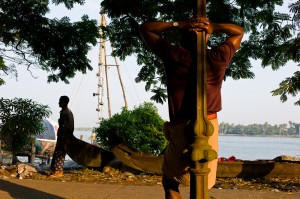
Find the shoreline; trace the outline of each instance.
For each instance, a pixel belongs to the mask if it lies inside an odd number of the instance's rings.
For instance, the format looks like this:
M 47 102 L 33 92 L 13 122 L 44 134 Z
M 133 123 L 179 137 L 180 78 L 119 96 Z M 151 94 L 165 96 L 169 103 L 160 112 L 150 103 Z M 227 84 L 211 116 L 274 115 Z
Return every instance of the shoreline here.
M 300 138 L 300 135 L 248 135 L 232 134 L 223 134 L 219 133 L 219 136 L 228 136 L 245 137 L 274 137 L 278 138 L 276 137 L 283 138 Z M 92 133 L 93 129 L 94 128 L 90 128 L 78 127 L 79 128 L 75 128 L 74 133 L 75 131 L 78 132 L 87 132 Z
M 267 137 L 282 138 L 300 138 L 300 135 L 296 135 L 294 136 L 290 135 L 286 136 L 278 135 L 245 135 L 229 134 L 219 134 L 219 136 L 229 136 L 244 137 Z

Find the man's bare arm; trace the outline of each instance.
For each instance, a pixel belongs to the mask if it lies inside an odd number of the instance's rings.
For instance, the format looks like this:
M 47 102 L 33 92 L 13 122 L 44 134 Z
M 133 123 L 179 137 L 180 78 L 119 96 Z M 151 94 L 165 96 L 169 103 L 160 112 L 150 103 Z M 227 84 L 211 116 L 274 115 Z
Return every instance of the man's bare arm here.
M 161 37 L 160 34 L 163 32 L 168 31 L 174 28 L 173 23 L 171 22 L 148 22 L 141 25 L 140 25 L 139 29 L 142 36 L 147 46 L 153 51 L 154 51 L 156 43 Z
M 228 35 L 229 36 L 226 40 L 226 41 L 230 41 L 232 42 L 236 52 L 237 48 L 238 49 L 241 43 L 244 33 L 244 31 L 242 27 L 232 24 L 215 24 L 213 23 L 212 25 L 214 32 L 222 32 Z
M 149 48 L 153 51 L 155 50 L 155 46 L 157 41 L 161 38 L 160 34 L 163 32 L 168 31 L 175 28 L 183 29 L 187 29 L 191 31 L 199 32 L 201 31 L 205 31 L 207 35 L 206 36 L 207 40 L 212 33 L 217 32 L 222 32 L 228 35 L 227 41 L 231 41 L 233 44 L 236 51 L 240 47 L 241 41 L 243 37 L 244 31 L 242 27 L 232 24 L 219 24 L 210 22 L 207 18 L 189 18 L 191 19 L 180 21 L 178 22 L 178 26 L 173 26 L 173 22 L 148 22 L 141 25 L 139 29 L 141 34 L 143 37 L 145 42 Z
M 167 31 L 174 29 L 192 29 L 194 26 L 196 22 L 196 19 L 194 18 L 189 18 L 191 19 L 183 20 L 175 23 L 178 25 L 174 26 L 174 22 L 148 22 L 141 25 L 140 25 L 139 29 L 141 34 L 142 35 L 145 42 L 149 48 L 153 51 L 155 50 L 155 46 L 157 41 L 161 38 L 160 34 Z
M 226 40 L 232 42 L 236 51 L 239 47 L 241 43 L 242 37 L 243 39 L 244 32 L 243 28 L 237 25 L 233 24 L 226 24 L 212 23 L 209 19 L 205 18 L 199 18 L 195 20 L 197 21 L 195 22 L 194 22 L 192 30 L 197 32 L 204 31 L 206 32 L 206 40 L 208 40 L 209 36 L 214 33 L 217 32 L 221 32 L 226 34 L 229 36 Z

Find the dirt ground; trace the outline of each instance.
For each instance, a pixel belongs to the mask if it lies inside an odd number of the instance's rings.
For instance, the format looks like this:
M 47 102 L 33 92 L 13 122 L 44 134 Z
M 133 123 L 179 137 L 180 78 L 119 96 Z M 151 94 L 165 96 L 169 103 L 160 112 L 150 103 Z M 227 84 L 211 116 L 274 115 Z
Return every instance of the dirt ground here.
M 127 185 L 144 186 L 161 185 L 161 180 L 162 176 L 146 174 L 137 171 L 127 167 L 123 167 L 119 169 L 110 168 L 106 168 L 101 171 L 90 169 L 82 167 L 77 169 L 68 169 L 64 170 L 64 176 L 60 178 L 47 178 L 48 172 L 47 170 L 35 172 L 31 172 L 22 178 L 30 179 L 50 181 L 75 182 L 95 183 L 104 184 L 114 184 Z M 239 178 L 218 178 L 214 188 L 221 189 L 235 189 L 258 190 L 272 191 L 291 192 L 300 192 L 300 178 L 294 177 L 290 177 L 286 178 L 251 178 L 247 179 Z M 15 165 L 6 166 L 1 164 L 0 171 L 0 179 L 16 179 L 20 178 L 20 176 Z

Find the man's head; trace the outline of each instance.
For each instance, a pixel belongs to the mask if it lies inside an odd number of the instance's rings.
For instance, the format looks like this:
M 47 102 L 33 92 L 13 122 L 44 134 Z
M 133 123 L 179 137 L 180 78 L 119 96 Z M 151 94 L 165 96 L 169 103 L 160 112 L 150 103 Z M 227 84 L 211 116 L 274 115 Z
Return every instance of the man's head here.
M 205 35 L 205 42 L 207 42 L 210 36 L 210 33 L 207 32 L 209 28 L 208 24 L 209 20 L 206 18 L 204 18 L 196 20 L 196 19 L 192 17 L 190 20 L 191 20 L 190 24 L 191 25 L 186 28 L 180 30 L 180 44 L 184 47 L 188 49 L 193 51 L 196 50 L 197 42 L 197 34 L 200 32 L 204 31 Z
M 67 107 L 67 106 L 69 102 L 69 97 L 67 96 L 61 96 L 59 100 L 59 107 L 64 108 L 62 107 Z
M 180 44 L 185 48 L 190 49 L 188 50 L 192 51 L 196 50 L 197 40 L 197 35 L 194 31 L 190 31 L 190 30 L 185 29 L 180 31 Z

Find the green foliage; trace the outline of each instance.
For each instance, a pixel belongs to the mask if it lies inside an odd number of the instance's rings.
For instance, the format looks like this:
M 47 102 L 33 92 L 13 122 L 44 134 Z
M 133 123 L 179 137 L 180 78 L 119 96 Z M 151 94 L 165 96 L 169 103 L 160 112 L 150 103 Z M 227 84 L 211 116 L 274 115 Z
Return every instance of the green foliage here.
M 89 59 L 87 59 L 87 54 L 91 47 L 97 43 L 98 31 L 97 22 L 89 19 L 86 15 L 82 16 L 81 21 L 77 22 L 71 23 L 68 17 L 64 17 L 60 19 L 50 19 L 44 16 L 49 12 L 49 1 L 45 0 L 0 0 L 0 43 L 1 47 L 0 52 L 0 72 L 7 74 L 12 71 L 7 69 L 16 66 L 13 64 L 21 65 L 27 65 L 29 70 L 31 66 L 36 66 L 50 73 L 48 77 L 48 82 L 52 81 L 57 82 L 60 80 L 68 83 L 68 78 L 74 77 L 77 71 L 84 73 L 88 70 L 92 70 Z M 85 0 L 53 0 L 52 2 L 56 4 L 64 3 L 67 8 L 71 9 L 76 3 L 83 4 Z M 12 64 L 7 66 L 7 62 Z M 4 81 L 0 79 L 0 83 Z M 16 73 L 11 74 L 15 75 Z
M 219 126 L 219 133 L 222 135 L 228 135 L 249 136 L 295 136 L 299 137 L 300 135 L 300 123 L 295 123 L 290 121 L 289 124 L 271 125 L 266 122 L 267 123 L 261 124 L 254 124 L 244 125 L 238 124 L 236 125 L 222 122 Z
M 7 66 L 4 61 L 3 56 L 2 58 L 0 54 L 0 76 L 4 75 L 9 75 L 13 77 L 17 77 L 17 75 L 16 70 L 14 65 Z M 0 86 L 5 84 L 5 81 L 0 77 Z M 0 51 L 1 53 L 1 49 Z
M 110 119 L 107 119 L 101 122 L 99 127 L 94 129 L 97 134 L 97 141 L 103 148 L 110 149 L 114 146 L 122 142 L 129 146 L 142 152 L 149 152 L 155 154 L 160 154 L 166 145 L 166 141 L 164 135 L 162 131 L 163 125 L 163 119 L 158 115 L 156 107 L 151 103 L 144 103 L 144 104 L 134 108 L 133 110 L 127 110 L 123 108 L 121 113 L 113 115 Z
M 282 6 L 284 0 L 239 0 L 235 1 L 225 0 L 207 0 L 207 15 L 210 20 L 217 23 L 234 23 L 240 25 L 245 29 L 246 35 L 238 52 L 234 57 L 229 66 L 226 72 L 226 77 L 232 77 L 233 79 L 250 78 L 254 78 L 254 74 L 251 69 L 250 59 L 258 59 L 262 61 L 262 67 L 271 66 L 274 71 L 283 66 L 290 60 L 297 62 L 300 60 L 299 51 L 299 41 L 298 30 L 294 28 L 299 24 L 300 14 L 300 1 L 296 1 L 290 5 L 291 13 L 283 13 L 275 11 L 275 6 Z M 135 54 L 137 58 L 137 63 L 143 67 L 136 78 L 137 82 L 143 81 L 146 82 L 145 90 L 150 90 L 154 93 L 153 100 L 162 103 L 165 101 L 166 97 L 162 89 L 165 88 L 165 77 L 161 61 L 150 53 L 144 43 L 139 33 L 138 28 L 141 23 L 149 21 L 176 21 L 189 18 L 193 11 L 193 5 L 194 1 L 176 0 L 172 1 L 168 0 L 159 0 L 155 1 L 149 0 L 104 0 L 101 2 L 102 10 L 111 20 L 110 24 L 103 30 L 106 36 L 110 38 L 113 43 L 116 55 L 123 59 L 130 55 Z M 211 38 L 209 45 L 214 45 L 220 42 L 224 39 L 224 35 L 218 35 Z M 163 35 L 167 40 L 174 42 L 177 37 L 178 33 L 174 32 L 170 32 Z M 300 85 L 290 84 L 294 89 L 299 91 Z M 300 105 L 299 100 L 296 104 Z M 295 14 L 293 17 L 290 15 Z
M 292 96 L 296 96 L 300 90 L 300 71 L 296 71 L 293 76 L 285 79 L 285 80 L 280 83 L 280 87 L 277 89 L 272 91 L 273 95 L 279 95 L 281 96 L 280 99 L 283 103 L 284 102 L 287 100 L 287 96 L 288 94 Z M 300 99 L 293 104 L 298 105 L 299 105 L 300 107 Z
M 31 144 L 31 136 L 39 134 L 44 130 L 43 124 L 40 122 L 45 118 L 50 116 L 51 112 L 48 106 L 46 105 L 39 104 L 29 99 L 16 98 L 12 99 L 8 99 L 0 98 L 0 138 L 7 148 L 13 151 L 14 154 L 19 151 Z

